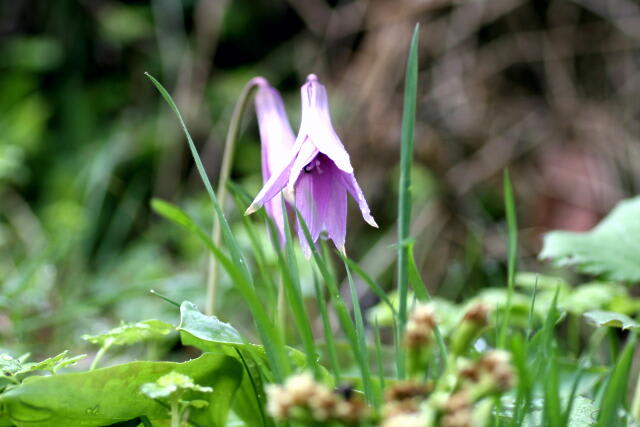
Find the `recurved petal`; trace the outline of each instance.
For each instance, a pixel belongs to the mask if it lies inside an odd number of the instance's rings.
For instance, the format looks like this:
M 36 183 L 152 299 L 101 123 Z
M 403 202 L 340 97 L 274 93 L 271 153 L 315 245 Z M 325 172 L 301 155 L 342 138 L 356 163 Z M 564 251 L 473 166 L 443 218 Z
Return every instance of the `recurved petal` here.
M 250 206 L 245 212 L 245 215 L 249 215 L 256 211 L 281 191 L 287 184 L 291 168 L 302 145 L 302 141 L 299 137 L 292 148 L 287 153 L 283 154 L 285 159 L 282 167 L 271 175 Z
M 346 172 L 341 172 L 341 177 L 343 185 L 356 201 L 361 211 L 364 220 L 369 224 L 374 227 L 379 228 L 376 222 L 372 216 L 366 200 L 362 191 L 355 178 L 354 174 L 344 173 Z
M 272 175 L 264 185 L 249 207 L 247 209 L 244 214 L 249 215 L 255 212 L 267 202 L 275 197 L 286 186 L 291 168 L 294 159 L 290 159 L 292 160 L 282 169 L 278 172 Z
M 298 178 L 305 168 L 316 158 L 319 153 L 319 151 L 313 143 L 306 137 L 302 136 L 303 140 L 295 160 L 290 171 L 288 183 L 288 191 L 292 192 Z

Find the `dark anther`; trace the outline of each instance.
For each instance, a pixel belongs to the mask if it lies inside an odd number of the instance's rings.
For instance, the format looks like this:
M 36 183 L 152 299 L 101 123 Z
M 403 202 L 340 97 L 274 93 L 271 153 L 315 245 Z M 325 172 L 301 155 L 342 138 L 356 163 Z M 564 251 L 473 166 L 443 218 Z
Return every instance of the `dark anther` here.
M 353 385 L 349 384 L 345 384 L 338 386 L 336 389 L 336 393 L 340 395 L 346 399 L 346 400 L 350 400 L 353 394 L 354 390 Z

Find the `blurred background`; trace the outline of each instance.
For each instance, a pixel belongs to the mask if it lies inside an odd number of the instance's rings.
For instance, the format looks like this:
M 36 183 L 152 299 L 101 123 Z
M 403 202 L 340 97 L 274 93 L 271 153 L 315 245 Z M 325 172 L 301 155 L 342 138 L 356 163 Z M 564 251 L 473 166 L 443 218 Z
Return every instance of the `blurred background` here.
M 148 293 L 152 287 L 178 301 L 188 298 L 203 307 L 207 253 L 196 239 L 153 214 L 148 203 L 155 196 L 183 206 L 207 229 L 213 215 L 176 119 L 143 73 L 148 70 L 169 89 L 182 111 L 212 180 L 217 177 L 228 122 L 237 97 L 248 79 L 261 74 L 282 91 L 294 130 L 299 124 L 299 88 L 308 73 L 315 72 L 328 87 L 335 127 L 351 154 L 356 173 L 381 228 L 373 231 L 361 220 L 352 202 L 346 251 L 386 288 L 393 288 L 396 196 L 404 70 L 410 36 L 416 22 L 421 25 L 418 115 L 415 150 L 413 231 L 418 264 L 433 294 L 453 299 L 471 295 L 483 287 L 504 285 L 506 244 L 501 172 L 508 167 L 515 188 L 519 226 L 520 270 L 540 271 L 546 266 L 536 260 L 543 233 L 551 229 L 588 230 L 620 199 L 637 194 L 640 188 L 640 5 L 632 0 L 227 0 L 163 0 L 141 1 L 96 0 L 0 1 L 0 348 L 51 353 L 81 345 L 80 334 L 101 332 L 119 323 L 153 317 L 175 321 L 176 309 Z M 244 119 L 232 177 L 252 195 L 260 189 L 259 140 L 252 109 Z M 226 282 L 218 314 L 236 324 L 248 321 L 248 314 L 237 313 L 237 297 Z M 232 224 L 240 224 L 238 210 L 228 204 Z M 376 302 L 363 288 L 365 306 Z

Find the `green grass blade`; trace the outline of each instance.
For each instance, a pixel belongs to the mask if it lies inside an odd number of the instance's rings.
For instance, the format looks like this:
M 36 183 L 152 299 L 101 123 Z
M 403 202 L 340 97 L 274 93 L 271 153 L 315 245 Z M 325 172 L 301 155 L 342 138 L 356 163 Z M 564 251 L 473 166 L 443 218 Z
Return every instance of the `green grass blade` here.
M 238 244 L 232 233 L 228 223 L 220 206 L 217 197 L 209 180 L 195 145 L 179 110 L 171 96 L 165 88 L 154 77 L 147 73 L 144 74 L 151 80 L 167 103 L 176 115 L 187 140 L 189 148 L 202 181 L 211 200 L 218 219 L 220 223 L 224 241 L 235 264 L 239 266 L 244 276 L 251 282 L 251 275 L 248 269 L 246 261 L 241 252 Z
M 636 334 L 631 334 L 627 343 L 623 351 L 617 360 L 606 386 L 599 412 L 596 427 L 613 427 L 621 425 L 621 420 L 619 419 L 618 410 L 624 406 L 626 398 L 628 381 L 630 376 L 631 367 L 637 339 Z
M 515 203 L 512 186 L 509 176 L 508 170 L 505 169 L 503 177 L 504 197 L 506 215 L 508 232 L 508 290 L 505 314 L 502 320 L 501 330 L 499 338 L 499 346 L 504 348 L 506 343 L 507 330 L 509 323 L 513 292 L 517 255 L 517 226 L 515 208 Z
M 330 297 L 332 301 L 341 326 L 349 343 L 355 359 L 359 366 L 364 390 L 365 396 L 369 402 L 374 403 L 374 398 L 372 384 L 365 352 L 363 353 L 356 329 L 350 316 L 346 305 L 343 300 L 338 288 L 336 279 L 325 259 L 320 253 L 310 234 L 308 227 L 299 211 L 296 210 L 298 223 L 302 228 L 304 236 L 311 249 L 313 258 L 324 281 L 328 288 Z
M 282 380 L 290 370 L 285 347 L 280 334 L 278 334 L 268 316 L 263 303 L 257 295 L 253 286 L 245 277 L 240 267 L 228 257 L 217 247 L 213 243 L 209 235 L 193 222 L 189 216 L 178 208 L 162 200 L 154 199 L 151 204 L 155 212 L 183 227 L 198 236 L 227 272 L 231 279 L 250 309 L 273 370 L 276 381 Z
M 554 354 L 552 353 L 551 357 L 546 361 L 548 365 L 544 377 L 544 417 L 546 424 L 550 427 L 562 427 L 562 419 L 563 421 L 559 389 L 559 382 L 557 366 L 557 361 Z
M 512 355 L 513 364 L 516 369 L 518 378 L 513 416 L 508 426 L 515 427 L 523 425 L 524 419 L 528 412 L 531 405 L 531 395 L 534 387 L 533 387 L 528 360 L 529 353 L 527 351 L 526 339 L 524 339 L 519 335 L 514 335 L 510 341 L 510 351 Z
M 419 301 L 430 301 L 431 299 L 427 289 L 426 285 L 422 279 L 419 271 L 415 262 L 414 251 L 415 240 L 411 239 L 411 243 L 407 243 L 408 247 L 408 280 L 414 291 L 414 293 Z
M 258 268 L 259 277 L 261 281 L 265 286 L 269 299 L 268 306 L 275 307 L 276 301 L 277 286 L 274 281 L 273 275 L 269 270 L 267 259 L 262 245 L 259 239 L 253 223 L 249 217 L 242 215 L 243 226 L 246 232 L 250 242 L 255 263 Z M 227 186 L 234 200 L 236 206 L 240 211 L 246 205 L 246 201 L 235 184 L 229 182 Z
M 389 307 L 394 316 L 396 315 L 396 309 L 391 301 L 388 297 L 387 294 L 378 283 L 377 283 L 354 261 L 349 258 L 345 255 L 338 251 L 337 253 L 341 258 L 348 266 L 352 270 L 367 284 L 374 294 Z
M 418 53 L 419 25 L 416 25 L 410 45 L 406 71 L 401 139 L 400 177 L 398 209 L 398 240 L 397 279 L 398 294 L 400 299 L 398 314 L 398 336 L 402 337 L 407 319 L 408 271 L 409 267 L 408 257 L 409 251 L 406 244 L 410 236 L 411 210 L 411 170 L 413 158 L 414 136 L 416 105 L 418 69 Z M 399 364 L 397 368 L 399 378 L 405 378 L 404 356 L 395 358 Z M 398 346 L 401 352 L 402 347 Z
M 408 247 L 409 281 L 411 283 L 414 290 L 415 297 L 420 301 L 424 302 L 431 301 L 431 297 L 423 280 L 416 266 L 413 251 L 414 242 L 410 242 Z M 446 368 L 446 364 L 448 359 L 448 354 L 445 342 L 437 323 L 434 327 L 434 333 L 438 345 L 441 358 L 441 366 L 443 372 Z
M 365 359 L 366 363 L 362 364 L 364 369 L 361 375 L 371 378 L 370 368 L 368 363 L 369 359 L 363 318 L 358 295 L 348 264 L 344 262 L 346 272 L 349 286 L 355 320 L 356 331 L 359 345 L 360 347 L 360 351 Z M 372 394 L 374 406 L 378 407 L 381 401 L 380 391 L 377 388 Z
M 341 374 L 340 365 L 338 361 L 336 347 L 334 337 L 329 318 L 327 305 L 325 300 L 325 296 L 323 290 L 314 276 L 314 287 L 316 294 L 316 299 L 321 316 L 324 336 L 331 368 L 336 384 L 341 383 Z
M 381 341 L 380 328 L 376 317 L 373 327 L 375 343 L 376 357 L 376 361 L 378 373 L 379 383 L 380 390 L 385 390 L 385 382 L 384 365 L 384 361 L 382 353 L 382 346 Z
M 285 287 L 285 295 L 294 316 L 295 322 L 301 338 L 307 359 L 307 362 L 318 379 L 320 375 L 320 370 L 318 364 L 318 353 L 316 348 L 312 330 L 312 326 L 304 305 L 297 263 L 293 246 L 293 240 L 286 208 L 285 203 L 282 199 L 285 230 L 285 249 L 286 261 L 282 255 L 280 248 L 276 247 L 283 275 L 283 283 Z M 272 242 L 279 247 L 280 244 L 277 238 Z

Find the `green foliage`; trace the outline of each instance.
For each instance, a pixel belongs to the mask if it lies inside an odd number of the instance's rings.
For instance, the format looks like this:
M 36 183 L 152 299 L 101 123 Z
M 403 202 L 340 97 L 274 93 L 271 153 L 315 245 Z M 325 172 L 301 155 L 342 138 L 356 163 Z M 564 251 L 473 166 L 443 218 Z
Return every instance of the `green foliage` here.
M 149 398 L 163 402 L 168 403 L 170 409 L 171 421 L 171 427 L 177 427 L 181 426 L 185 418 L 189 415 L 192 408 L 199 409 L 205 408 L 209 406 L 209 402 L 202 399 L 204 393 L 210 393 L 214 390 L 210 387 L 202 386 L 194 383 L 193 379 L 186 375 L 172 371 L 154 382 L 146 383 L 141 386 L 140 391 Z M 227 415 L 223 413 L 220 420 L 216 420 L 216 424 L 222 423 Z
M 207 384 L 213 388 L 213 392 L 206 394 L 209 405 L 206 409 L 194 409 L 191 413 L 192 418 L 216 427 L 224 424 L 229 406 L 242 377 L 242 367 L 235 359 L 224 355 L 204 354 L 196 359 L 185 363 L 163 362 L 133 362 L 92 371 L 43 377 L 34 377 L 0 394 L 0 411 L 18 427 L 53 427 L 72 425 L 81 427 L 102 426 L 145 416 L 152 420 L 161 420 L 168 417 L 166 408 L 139 392 L 143 384 L 155 382 L 165 375 L 174 372 L 191 377 L 196 383 Z
M 620 202 L 608 216 L 591 231 L 582 233 L 557 231 L 549 233 L 545 236 L 543 249 L 539 255 L 540 259 L 549 259 L 559 266 L 573 266 L 580 272 L 595 275 L 601 275 L 612 280 L 635 282 L 640 281 L 640 220 L 640 196 Z
M 144 321 L 131 323 L 121 323 L 121 325 L 102 334 L 94 335 L 83 335 L 82 338 L 91 343 L 104 347 L 130 345 L 151 339 L 158 338 L 168 334 L 173 330 L 173 326 L 164 322 L 157 320 L 148 320 Z
M 635 330 L 640 329 L 640 323 L 629 317 L 621 313 L 606 311 L 589 311 L 583 315 L 594 325 L 600 327 L 610 327 L 619 328 L 623 330 Z
M 164 180 L 166 158 L 177 159 L 171 123 L 162 114 L 143 120 L 128 110 L 109 127 L 98 117 L 111 116 L 130 100 L 131 87 L 113 77 L 90 87 L 79 86 L 83 48 L 68 54 L 64 39 L 47 35 L 9 36 L 0 49 L 0 66 L 14 68 L 0 75 L 0 189 L 4 208 L 0 218 L 0 247 L 11 249 L 0 257 L 3 282 L 0 288 L 0 333 L 4 352 L 34 350 L 40 355 L 80 334 L 78 329 L 96 321 L 107 322 L 146 310 L 163 310 L 152 304 L 140 304 L 140 296 L 153 285 L 177 301 L 200 296 L 202 276 L 197 269 L 210 253 L 228 274 L 219 278 L 224 308 L 218 317 L 204 315 L 188 300 L 180 304 L 180 345 L 170 350 L 162 346 L 174 326 L 158 320 L 125 323 L 103 334 L 82 336 L 87 342 L 101 346 L 88 372 L 58 373 L 74 365 L 85 356 L 70 357 L 67 351 L 39 362 L 0 353 L 0 427 L 184 425 L 200 426 L 278 426 L 267 410 L 266 386 L 285 382 L 290 375 L 311 371 L 329 395 L 366 396 L 370 417 L 359 424 L 369 426 L 381 423 L 383 395 L 407 376 L 429 388 L 422 425 L 436 426 L 443 423 L 443 401 L 462 389 L 474 392 L 473 418 L 498 426 L 599 426 L 633 425 L 640 420 L 640 384 L 631 406 L 627 392 L 639 324 L 640 302 L 622 282 L 640 282 L 640 197 L 622 202 L 599 226 L 587 233 L 552 232 L 547 237 L 540 257 L 597 277 L 595 281 L 574 286 L 562 278 L 534 273 L 516 273 L 518 232 L 511 183 L 505 172 L 504 202 L 508 230 L 507 287 L 499 286 L 505 273 L 490 260 L 483 259 L 482 276 L 456 274 L 455 261 L 447 266 L 447 281 L 463 289 L 456 302 L 429 294 L 413 252 L 416 240 L 410 235 L 412 206 L 425 200 L 412 157 L 418 88 L 418 30 L 416 26 L 407 60 L 398 194 L 397 291 L 391 292 L 390 271 L 371 271 L 339 253 L 345 269 L 336 268 L 334 255 L 313 245 L 313 262 L 301 261 L 287 218 L 286 245 L 280 246 L 266 213 L 240 220 L 232 210 L 221 207 L 207 174 L 215 167 L 215 156 L 205 170 L 194 141 L 204 141 L 201 128 L 193 140 L 172 95 L 154 78 L 149 77 L 178 120 L 210 200 L 187 200 L 185 210 L 156 199 L 151 204 L 157 213 L 188 231 L 184 234 L 164 225 L 148 225 L 147 195 L 174 196 L 182 169 L 151 188 L 152 172 Z M 156 34 L 162 46 L 171 45 L 154 26 L 164 19 L 159 5 L 127 5 L 116 2 L 92 10 L 99 42 L 123 57 Z M 507 350 L 517 371 L 518 385 L 500 398 L 495 379 L 465 388 L 467 368 L 480 360 L 486 351 L 497 347 Z M 435 312 L 434 338 L 411 369 L 403 335 L 408 314 L 415 303 L 429 301 Z M 224 121 L 227 111 L 219 105 L 233 96 L 249 69 L 236 72 L 225 70 L 207 91 L 217 107 L 211 110 Z M 248 141 L 233 172 L 244 185 L 257 185 L 258 145 Z M 145 343 L 121 355 L 149 359 L 94 370 L 107 348 Z M 495 311 L 487 323 L 466 330 L 464 312 L 481 302 Z M 63 85 L 41 85 L 61 70 L 68 62 L 74 70 Z M 169 52 L 162 52 L 166 82 L 177 78 Z M 239 208 L 247 203 L 247 194 L 240 185 L 228 184 Z M 223 34 L 241 34 L 228 24 L 246 15 L 227 12 Z M 210 238 L 207 231 L 213 220 L 221 227 L 224 245 Z M 181 360 L 199 350 L 205 354 L 185 363 L 154 361 L 158 359 Z M 185 105 L 188 121 L 198 122 L 192 105 Z M 210 142 L 218 140 L 219 122 L 211 126 Z M 48 157 L 57 159 L 54 168 L 40 167 Z M 585 333 L 584 319 L 598 327 Z M 380 301 L 367 311 L 370 295 Z M 370 293 L 361 299 L 362 282 Z M 185 91 L 179 99 L 198 98 Z M 143 237 L 137 224 L 149 228 Z M 180 42 L 172 47 L 183 55 Z M 351 305 L 342 300 L 350 293 Z
M 418 59 L 419 25 L 416 24 L 409 49 L 405 74 L 405 82 L 403 101 L 403 110 L 401 136 L 400 171 L 398 207 L 398 237 L 397 260 L 397 286 L 399 297 L 398 315 L 397 319 L 398 337 L 402 336 L 407 320 L 407 300 L 409 280 L 409 247 L 411 215 L 411 172 L 413 161 L 414 135 L 415 127 L 416 103 L 418 80 Z M 401 379 L 405 376 L 404 358 L 402 354 L 396 356 L 398 373 Z
M 29 356 L 28 354 L 16 359 L 7 354 L 0 354 L 0 373 L 6 377 L 13 378 L 15 382 L 19 381 L 18 376 L 38 371 L 47 371 L 55 375 L 59 369 L 74 365 L 79 361 L 85 358 L 87 355 L 80 355 L 72 357 L 67 357 L 69 351 L 65 350 L 64 352 L 52 357 L 46 359 L 40 362 L 25 362 Z

